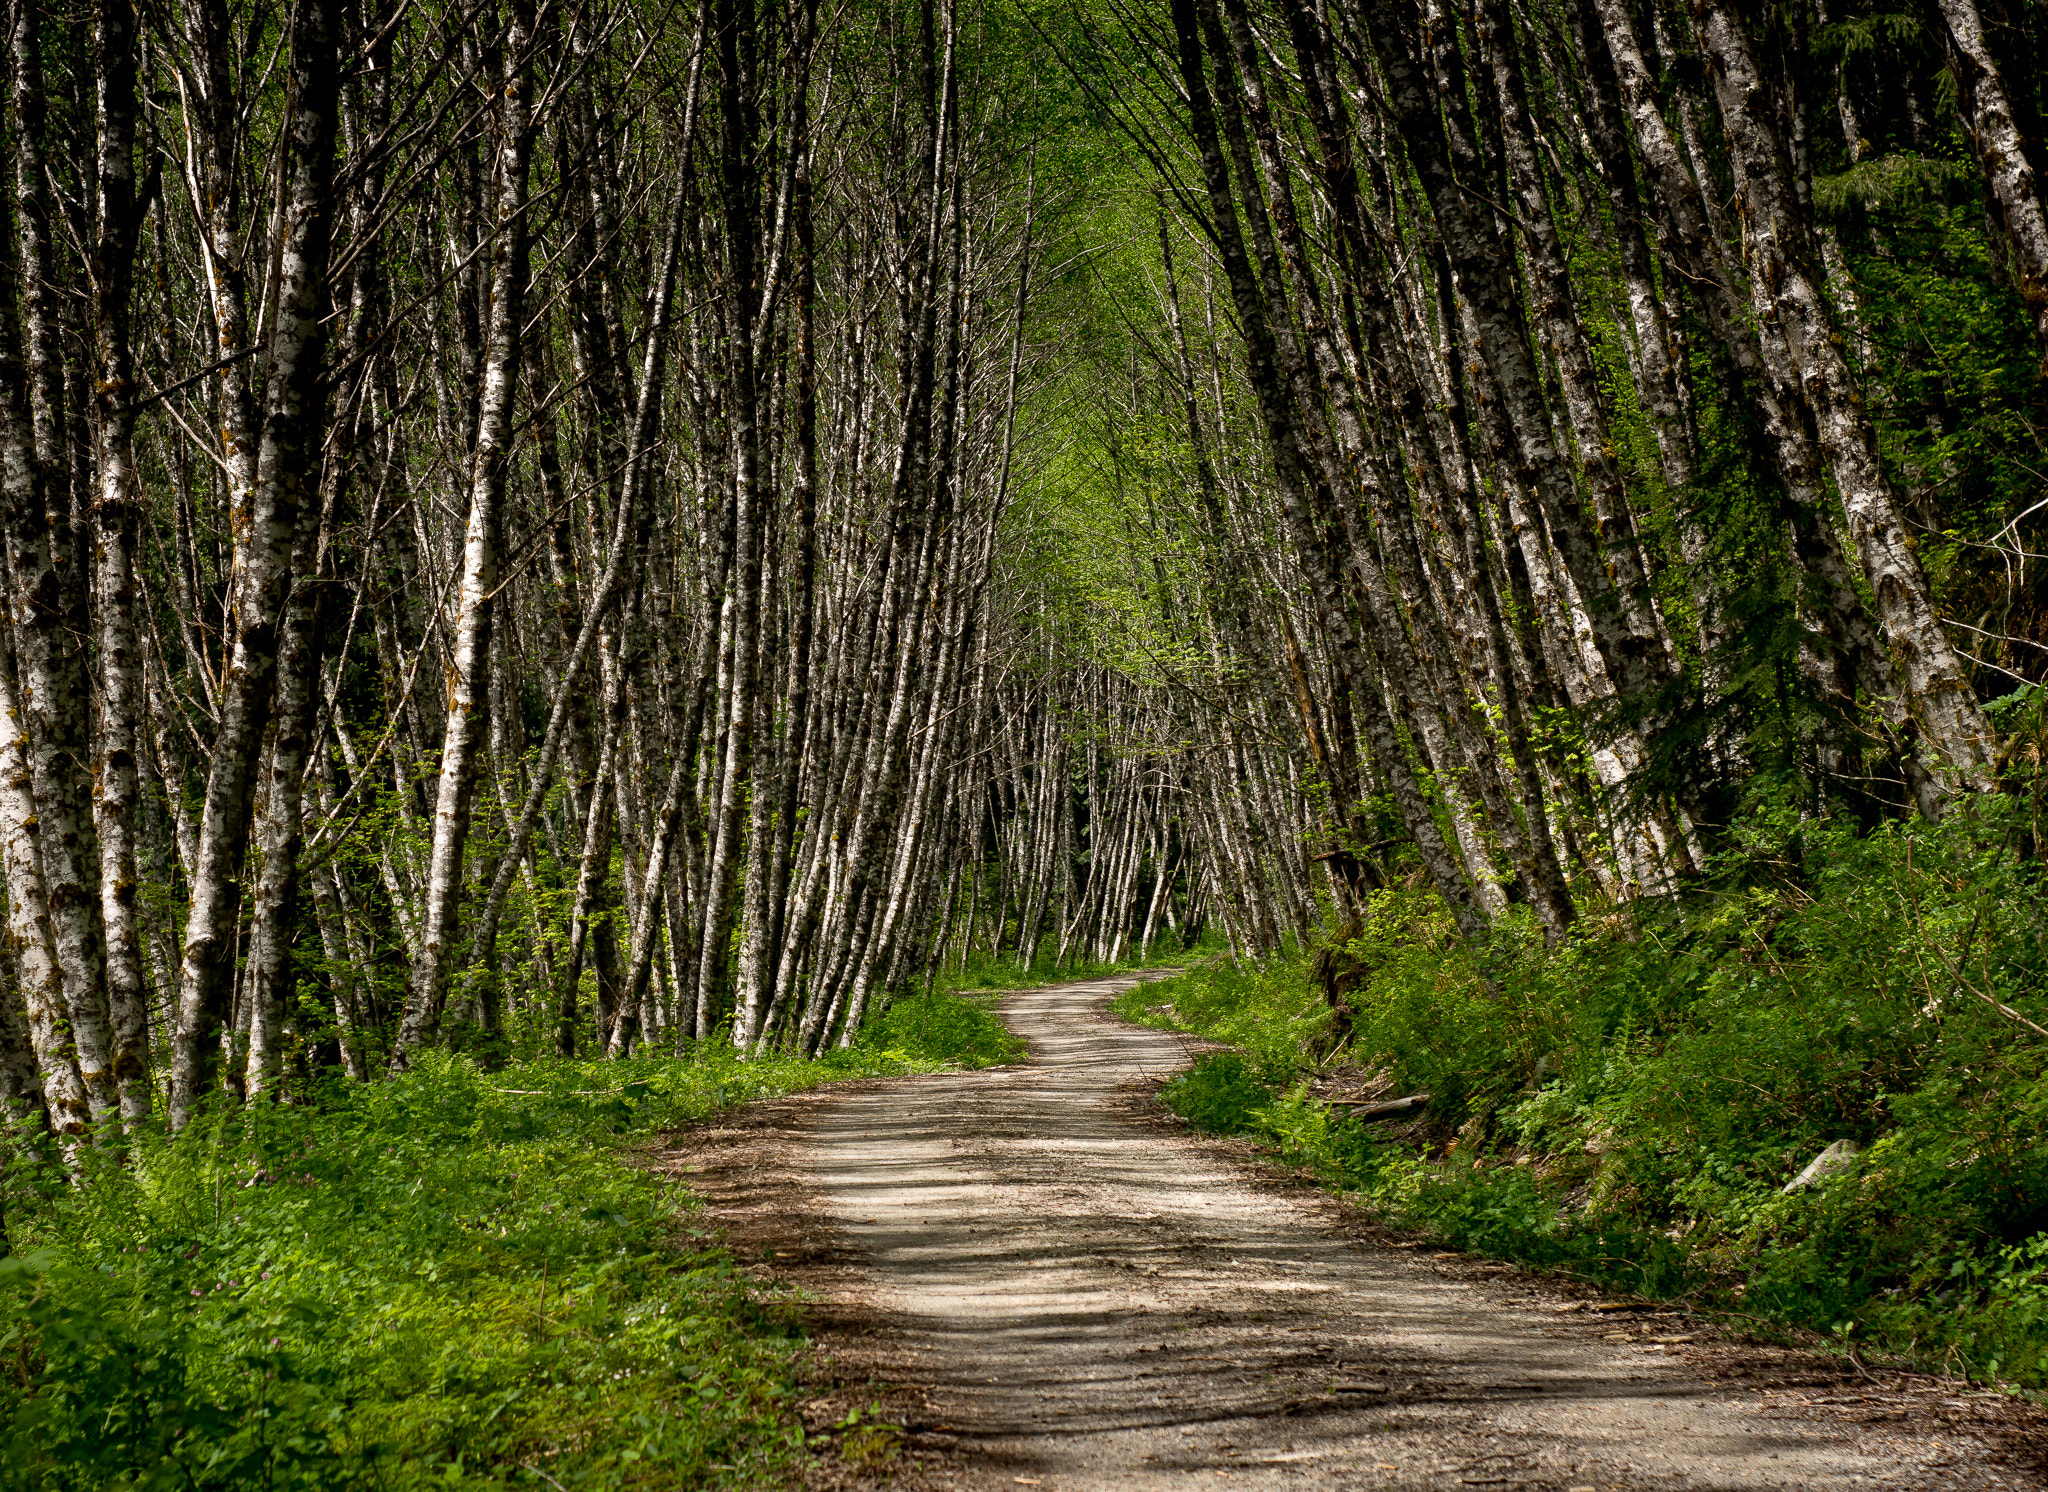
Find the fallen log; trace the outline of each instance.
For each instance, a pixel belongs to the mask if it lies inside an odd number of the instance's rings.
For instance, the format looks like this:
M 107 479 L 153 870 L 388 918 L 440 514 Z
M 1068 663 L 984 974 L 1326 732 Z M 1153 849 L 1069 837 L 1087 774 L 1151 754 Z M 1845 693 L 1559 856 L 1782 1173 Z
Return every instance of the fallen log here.
M 1351 1117 L 1368 1121 L 1392 1115 L 1414 1111 L 1425 1106 L 1432 1095 L 1425 1092 L 1410 1095 L 1397 1099 L 1374 1101 L 1350 1100 L 1331 1100 L 1329 1106 L 1350 1108 L 1354 1111 Z

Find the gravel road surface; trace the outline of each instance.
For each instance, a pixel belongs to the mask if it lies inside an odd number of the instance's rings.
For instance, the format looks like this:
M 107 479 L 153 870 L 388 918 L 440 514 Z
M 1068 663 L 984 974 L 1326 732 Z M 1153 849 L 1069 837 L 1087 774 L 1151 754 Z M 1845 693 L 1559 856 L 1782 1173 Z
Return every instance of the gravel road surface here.
M 752 1245 L 785 1232 L 782 1261 L 816 1265 L 804 1284 L 843 1337 L 862 1340 L 872 1377 L 894 1384 L 885 1413 L 909 1432 L 898 1446 L 854 1436 L 879 1485 L 1124 1492 L 1195 1488 L 1872 1489 L 2043 1485 L 1954 1385 L 1896 1375 L 1866 1381 L 1835 1362 L 1705 1339 L 1679 1317 L 1622 1309 L 1498 1267 L 1375 1242 L 1354 1208 L 1253 1174 L 1239 1147 L 1177 1133 L 1144 1094 L 1189 1059 L 1182 1040 L 1115 1021 L 1103 1009 L 1125 978 L 1017 993 L 1001 1009 L 1031 1049 L 1029 1064 L 826 1091 L 789 1118 L 779 1167 L 762 1143 L 695 1152 L 714 1213 L 755 1216 Z

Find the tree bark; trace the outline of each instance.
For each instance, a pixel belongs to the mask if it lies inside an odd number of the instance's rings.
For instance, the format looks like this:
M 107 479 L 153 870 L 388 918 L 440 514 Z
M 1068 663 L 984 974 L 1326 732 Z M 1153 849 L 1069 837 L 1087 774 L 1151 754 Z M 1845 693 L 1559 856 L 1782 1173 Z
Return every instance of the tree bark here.
M 46 103 L 40 46 L 41 8 L 30 0 L 17 0 L 13 13 L 13 106 L 21 356 L 24 360 L 28 446 L 24 470 L 10 485 L 8 511 L 14 640 L 43 866 L 43 894 L 79 1072 L 96 1121 L 118 1115 L 120 1106 L 106 1004 L 98 856 L 88 775 L 91 695 L 86 667 L 87 601 L 72 528 L 74 488 L 61 323 L 63 288 L 57 278 L 54 207 L 45 155 Z
M 304 841 L 302 803 L 317 704 L 315 685 L 321 650 L 317 624 L 321 584 L 317 569 L 323 516 L 309 504 L 301 512 L 294 556 L 292 587 L 280 636 L 275 703 L 263 790 L 264 811 L 255 827 L 254 840 L 263 858 L 254 899 L 248 959 L 248 984 L 251 1014 L 246 1091 L 251 1098 L 273 1091 L 281 1080 L 285 1025 L 297 987 L 291 959 L 292 916 L 297 902 L 300 857 Z
M 69 1149 L 83 1142 L 95 1118 L 80 1071 L 47 909 L 40 840 L 41 829 L 33 794 L 26 739 L 10 650 L 0 645 L 0 841 L 7 880 L 8 938 L 26 1032 L 40 1077 L 39 1100 L 49 1126 Z M 25 1108 L 31 1103 L 25 1083 L 19 1094 Z
M 2000 66 L 1976 0 L 1939 0 L 1939 10 L 1946 30 L 1959 107 L 1972 148 L 2015 252 L 2018 285 L 2043 353 L 2042 374 L 2048 378 L 2048 200 L 2044 200 L 2040 140 L 2030 140 L 2020 127 L 2011 88 L 2036 86 L 2033 79 L 2017 78 L 2010 83 Z
M 1796 190 L 1788 148 L 1768 111 L 1774 91 L 1759 74 L 1739 19 L 1718 5 L 1700 8 L 1700 31 L 1744 208 L 1744 234 L 1755 314 L 1782 334 L 1816 421 L 1820 446 L 1828 458 L 1847 525 L 1923 740 L 1958 787 L 1975 792 L 1995 788 L 1994 739 L 1962 664 L 1942 629 L 1924 573 L 1910 547 L 1896 496 L 1878 449 L 1876 431 L 1854 374 L 1841 351 L 1821 287 L 1813 238 Z
M 238 532 L 232 614 L 234 639 L 221 694 L 220 720 L 191 875 L 191 898 L 181 959 L 170 1107 L 172 1128 L 188 1124 L 218 1076 L 218 1034 L 228 1009 L 232 954 L 256 768 L 273 700 L 280 626 L 290 577 L 290 560 L 300 508 L 315 490 L 325 422 L 323 291 L 331 240 L 339 65 L 331 0 L 300 0 L 291 24 L 292 109 L 288 120 L 289 160 L 275 317 L 249 525 Z
M 480 750 L 486 728 L 492 629 L 498 584 L 503 504 L 514 436 L 512 421 L 524 335 L 529 243 L 528 190 L 533 138 L 533 11 L 531 0 L 514 0 L 504 42 L 504 79 L 498 102 L 498 148 L 487 361 L 482 372 L 458 598 L 445 690 L 447 705 L 420 935 L 403 1017 L 390 1061 L 402 1070 L 418 1049 L 436 1039 L 445 1003 L 458 926 L 464 859 Z
M 112 1067 L 124 1123 L 146 1118 L 152 1109 L 147 995 L 137 914 L 136 816 L 140 797 L 136 736 L 142 703 L 141 659 L 136 635 L 134 559 L 138 536 L 140 483 L 133 450 L 136 393 L 131 342 L 131 301 L 137 236 L 145 203 L 138 201 L 134 175 L 137 50 L 134 9 L 129 0 L 97 0 L 97 197 L 93 254 L 96 429 L 96 586 L 99 600 L 100 696 L 95 817 L 100 849 L 100 914 L 104 930 L 106 995 L 110 1014 Z

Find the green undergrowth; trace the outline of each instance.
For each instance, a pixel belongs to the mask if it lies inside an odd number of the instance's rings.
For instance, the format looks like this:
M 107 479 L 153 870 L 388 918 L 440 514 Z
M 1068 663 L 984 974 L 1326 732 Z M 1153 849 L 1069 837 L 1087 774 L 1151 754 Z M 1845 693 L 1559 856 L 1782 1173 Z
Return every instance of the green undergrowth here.
M 683 1190 L 636 1162 L 654 1136 L 735 1104 L 833 1081 L 1007 1061 L 1015 1045 L 984 1004 L 944 994 L 895 1002 L 852 1048 L 811 1064 L 784 1057 L 742 1062 L 722 1040 L 702 1043 L 678 1058 L 528 1062 L 490 1073 L 465 1059 L 429 1053 L 410 1074 L 364 1086 L 337 1083 L 309 1102 L 216 1114 L 173 1142 L 143 1137 L 126 1165 L 102 1158 L 76 1180 L 21 1163 L 9 1179 L 7 1223 L 18 1254 L 0 1261 L 0 1489 L 546 1487 L 762 1487 L 788 1479 L 803 1450 L 791 1401 L 798 1326 L 790 1307 L 750 1290 Z
M 994 997 L 968 992 L 941 990 L 922 995 L 899 997 L 868 1022 L 861 1047 L 883 1051 L 909 1064 L 984 1067 L 1015 1061 L 1024 1055 L 1025 1046 L 994 1013 Z
M 1893 825 L 1863 836 L 1846 824 L 1762 811 L 1740 824 L 1705 884 L 1677 903 L 1587 916 L 1573 939 L 1553 952 L 1521 922 L 1477 948 L 1453 939 L 1435 900 L 1413 890 L 1378 893 L 1366 920 L 1314 956 L 1241 967 L 1223 962 L 1129 992 L 1118 1006 L 1127 1017 L 1228 1042 L 1169 1085 L 1164 1100 L 1197 1127 L 1252 1135 L 1384 1216 L 1457 1246 L 1560 1270 L 1616 1288 L 1860 1342 L 1931 1368 L 2036 1387 L 2048 1384 L 2048 964 L 2048 895 L 2029 805 L 2003 800 L 1969 805 L 1940 825 Z M 1316 1094 L 1431 1095 L 1421 1114 L 1360 1123 Z M 1861 1151 L 1839 1175 L 1788 1193 L 1783 1188 L 1826 1146 L 1846 1139 Z

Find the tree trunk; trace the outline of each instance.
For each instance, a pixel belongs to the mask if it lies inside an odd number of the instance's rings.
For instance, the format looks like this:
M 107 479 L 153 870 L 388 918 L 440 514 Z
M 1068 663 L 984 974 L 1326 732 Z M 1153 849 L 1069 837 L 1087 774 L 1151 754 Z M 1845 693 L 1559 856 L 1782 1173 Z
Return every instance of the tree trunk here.
M 110 1014 L 112 1067 L 124 1123 L 147 1118 L 152 1106 L 147 996 L 137 915 L 136 816 L 140 795 L 136 745 L 143 682 L 136 634 L 134 569 L 140 487 L 133 449 L 136 391 L 130 336 L 130 308 L 137 234 L 144 204 L 137 200 L 134 170 L 137 51 L 134 9 L 122 0 L 99 0 L 97 8 L 97 197 L 93 254 L 96 429 L 96 576 L 100 613 L 100 709 L 95 817 L 100 849 L 100 916 L 104 930 L 106 994 Z
M 1960 788 L 1983 792 L 1995 788 L 1995 747 L 1991 730 L 1933 605 L 1925 576 L 1910 547 L 1892 484 L 1883 466 L 1874 426 L 1854 375 L 1842 353 L 1817 274 L 1813 237 L 1795 187 L 1788 150 L 1767 110 L 1773 95 L 1757 69 L 1739 19 L 1720 6 L 1707 6 L 1700 11 L 1701 33 L 1744 207 L 1744 234 L 1755 315 L 1782 334 L 1816 419 L 1820 445 L 1829 462 L 1850 533 L 1923 739 Z
M 2030 140 L 2020 127 L 2011 89 L 2038 87 L 2036 80 L 2017 75 L 2010 84 L 2000 66 L 1976 0 L 1939 0 L 1939 10 L 1945 25 L 1958 104 L 1971 145 L 2014 250 L 2018 285 L 2043 353 L 2043 376 L 2048 378 L 2048 200 L 2044 200 L 2040 140 Z
M 88 776 L 91 693 L 86 669 L 87 595 L 71 532 L 74 488 L 68 425 L 60 282 L 57 278 L 54 211 L 44 153 L 46 102 L 40 47 L 43 12 L 32 0 L 18 0 L 13 12 L 13 133 L 19 285 L 19 352 L 27 377 L 11 386 L 26 393 L 23 458 L 7 494 L 17 699 L 23 710 L 43 866 L 41 914 L 47 915 L 77 1066 L 95 1120 L 118 1116 L 119 1102 L 106 1002 L 98 856 Z
M 302 802 L 317 703 L 315 687 L 321 649 L 318 627 L 320 579 L 317 573 L 324 517 L 309 505 L 301 512 L 294 556 L 292 588 L 280 636 L 275 703 L 263 793 L 264 809 L 253 836 L 263 860 L 255 892 L 248 964 L 248 984 L 251 1015 L 246 1091 L 251 1098 L 273 1091 L 281 1079 L 285 1021 L 297 991 L 291 956 L 292 923 L 297 901 L 303 834 Z
M 504 42 L 504 80 L 498 103 L 498 153 L 487 359 L 482 373 L 457 606 L 446 688 L 447 706 L 418 952 L 391 1063 L 401 1069 L 438 1035 L 457 936 L 464 858 L 482 739 L 487 726 L 491 636 L 498 587 L 502 510 L 515 433 L 512 424 L 524 335 L 529 240 L 528 187 L 534 130 L 531 92 L 534 39 L 532 0 L 514 0 Z
M 23 1021 L 39 1075 L 39 1097 L 31 1098 L 27 1084 L 17 1082 L 17 1100 L 26 1111 L 40 1105 L 47 1116 L 46 1122 L 68 1149 L 84 1141 L 94 1117 L 77 1060 L 48 913 L 40 842 L 41 828 L 33 795 L 26 740 L 10 649 L 0 645 L 0 849 L 4 849 L 10 948 Z M 8 1028 L 0 1030 L 0 1039 L 10 1035 L 13 997 L 9 998 Z M 24 1122 L 33 1124 L 33 1114 L 24 1112 Z
M 331 0 L 300 0 L 291 23 L 292 108 L 287 126 L 290 147 L 276 309 L 250 523 L 238 536 L 233 604 L 234 640 L 221 696 L 220 719 L 191 875 L 191 898 L 182 952 L 170 1106 L 172 1128 L 188 1124 L 218 1073 L 218 1033 L 228 1012 L 232 956 L 256 767 L 272 703 L 279 639 L 299 509 L 315 490 L 325 424 L 323 292 L 330 246 L 339 67 Z

